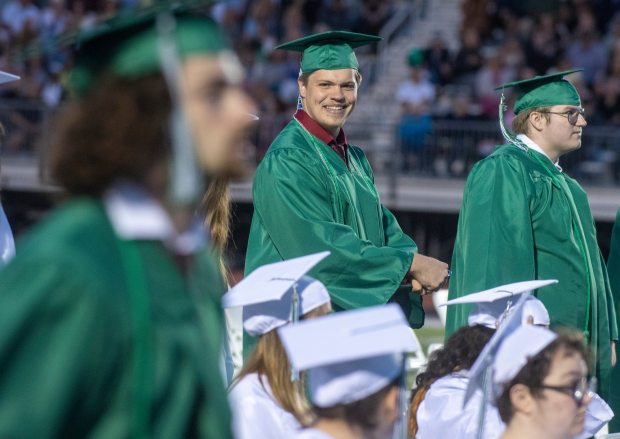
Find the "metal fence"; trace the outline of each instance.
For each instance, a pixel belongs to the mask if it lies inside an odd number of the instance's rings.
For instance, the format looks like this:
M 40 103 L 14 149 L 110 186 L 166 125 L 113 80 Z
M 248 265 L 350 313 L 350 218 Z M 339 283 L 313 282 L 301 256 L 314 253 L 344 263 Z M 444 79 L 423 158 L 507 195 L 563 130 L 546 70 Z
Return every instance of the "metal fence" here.
M 449 179 L 464 179 L 474 163 L 490 154 L 497 145 L 503 142 L 496 122 L 443 120 L 429 119 L 414 129 L 406 129 L 398 124 L 389 124 L 380 121 L 369 123 L 356 122 L 354 116 L 345 128 L 350 143 L 361 146 L 365 151 L 377 176 L 390 176 L 407 175 Z M 4 127 L 5 134 L 2 146 L 3 187 L 10 187 L 15 179 L 29 173 L 43 181 L 40 176 L 45 175 L 46 152 L 53 127 L 53 111 L 40 104 L 11 100 L 0 100 L 0 121 Z M 584 131 L 581 148 L 562 157 L 560 163 L 566 172 L 583 182 L 593 185 L 620 185 L 620 126 L 587 126 Z M 256 166 L 280 130 L 290 121 L 291 115 L 268 116 L 262 115 L 252 140 L 254 147 L 248 150 L 247 159 Z
M 361 146 L 369 157 L 376 175 L 398 174 L 442 178 L 465 178 L 474 163 L 492 153 L 496 146 L 504 143 L 497 122 L 487 121 L 467 121 L 430 119 L 421 126 L 410 131 L 398 124 L 387 124 L 383 122 L 362 123 L 351 120 L 345 127 L 349 142 Z M 581 149 L 565 154 L 560 160 L 560 164 L 568 174 L 590 184 L 601 185 L 620 185 L 620 126 L 588 126 L 584 130 Z M 281 128 L 291 119 L 287 117 L 262 117 L 256 140 L 257 150 L 256 161 L 260 159 Z

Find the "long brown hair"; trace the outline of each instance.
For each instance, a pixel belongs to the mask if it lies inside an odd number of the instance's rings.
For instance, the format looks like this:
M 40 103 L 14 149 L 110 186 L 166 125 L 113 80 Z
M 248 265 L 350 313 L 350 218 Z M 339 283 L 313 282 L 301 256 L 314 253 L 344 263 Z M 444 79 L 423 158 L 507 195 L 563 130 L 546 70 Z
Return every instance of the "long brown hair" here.
M 117 179 L 128 179 L 142 184 L 148 171 L 164 162 L 170 154 L 168 120 L 171 106 L 167 87 L 160 74 L 153 75 L 133 79 L 121 78 L 111 75 L 100 78 L 100 84 L 87 99 L 73 101 L 56 117 L 54 134 L 51 145 L 51 164 L 52 178 L 63 186 L 72 195 L 87 195 L 98 196 Z
M 213 246 L 219 252 L 220 256 L 219 260 L 220 272 L 226 281 L 229 277 L 229 272 L 222 255 L 224 254 L 230 234 L 231 210 L 231 198 L 228 184 L 230 180 L 228 177 L 213 177 L 209 179 L 207 190 L 202 201 L 202 211 L 205 218 L 205 226 L 209 229 Z
M 260 336 L 254 350 L 233 382 L 231 388 L 249 374 L 256 373 L 264 387 L 263 379 L 266 379 L 277 402 L 283 409 L 293 414 L 300 424 L 306 426 L 310 425 L 313 420 L 312 412 L 304 391 L 305 374 L 301 374 L 300 379 L 294 382 L 291 379 L 291 366 L 284 348 L 281 342 L 276 330 L 272 330 Z M 326 304 L 305 314 L 302 319 L 317 317 L 328 313 L 330 308 Z

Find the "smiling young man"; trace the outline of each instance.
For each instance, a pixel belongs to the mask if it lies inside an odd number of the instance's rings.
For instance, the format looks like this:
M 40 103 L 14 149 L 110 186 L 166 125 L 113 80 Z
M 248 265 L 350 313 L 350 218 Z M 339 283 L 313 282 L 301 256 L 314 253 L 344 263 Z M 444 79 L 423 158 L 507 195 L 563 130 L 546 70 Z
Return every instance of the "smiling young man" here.
M 563 172 L 559 164 L 560 156 L 581 147 L 581 132 L 587 124 L 578 93 L 572 84 L 563 78 L 574 70 L 507 84 L 501 88 L 515 87 L 515 118 L 512 125 L 515 136 L 506 131 L 500 118 L 501 128 L 508 142 L 473 168 L 465 186 L 452 262 L 453 274 L 450 285 L 450 299 L 501 284 L 531 279 L 558 279 L 559 283 L 538 291 L 536 295 L 545 305 L 550 315 L 551 327 L 565 326 L 581 330 L 590 344 L 596 360 L 595 372 L 600 382 L 600 395 L 607 399 L 609 395 L 609 372 L 615 361 L 615 341 L 618 335 L 614 306 L 606 269 L 598 247 L 595 228 L 586 194 L 578 183 Z M 448 335 L 467 323 L 468 307 L 460 305 L 448 309 L 447 328 Z
M 253 185 L 254 211 L 246 260 L 246 273 L 264 264 L 329 249 L 332 254 L 312 271 L 311 275 L 324 283 L 331 294 L 334 308 L 340 310 L 370 306 L 393 301 L 401 305 L 413 327 L 420 327 L 424 320 L 420 294 L 413 294 L 412 285 L 429 293 L 439 288 L 448 276 L 447 264 L 417 253 L 416 243 L 402 231 L 395 218 L 380 202 L 370 165 L 361 149 L 348 143 L 343 127 L 354 108 L 362 79 L 353 48 L 379 41 L 379 37 L 340 31 L 333 31 L 313 35 L 283 44 L 278 48 L 302 52 L 301 70 L 298 83 L 300 98 L 303 106 L 273 142 L 257 170 Z

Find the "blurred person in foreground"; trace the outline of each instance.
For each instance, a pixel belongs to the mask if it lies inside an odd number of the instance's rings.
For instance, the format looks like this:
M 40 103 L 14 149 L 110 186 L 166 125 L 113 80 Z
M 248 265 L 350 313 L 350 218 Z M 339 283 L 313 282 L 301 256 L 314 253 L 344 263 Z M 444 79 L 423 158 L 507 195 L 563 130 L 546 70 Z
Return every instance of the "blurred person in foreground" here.
M 52 153 L 52 170 L 55 180 L 65 188 L 69 198 L 23 239 L 19 254 L 0 275 L 0 395 L 0 437 L 95 437 L 232 438 L 229 410 L 219 368 L 223 321 L 218 300 L 226 287 L 217 266 L 217 257 L 210 251 L 201 220 L 195 214 L 209 176 L 229 175 L 238 171 L 237 153 L 253 106 L 239 87 L 243 72 L 216 25 L 207 17 L 160 6 L 116 17 L 78 38 L 80 45 L 72 75 L 72 87 L 77 97 L 58 119 Z
M 448 266 L 444 263 L 418 253 L 416 243 L 402 231 L 393 214 L 381 204 L 370 165 L 362 149 L 348 143 L 343 127 L 355 107 L 358 89 L 362 80 L 354 48 L 377 41 L 379 37 L 340 31 L 333 31 L 313 35 L 283 44 L 278 48 L 303 52 L 298 86 L 302 106 L 270 146 L 255 175 L 253 186 L 254 210 L 246 258 L 246 274 L 260 265 L 328 249 L 332 255 L 310 272 L 311 276 L 321 281 L 330 293 L 333 307 L 337 311 L 393 302 L 400 303 L 412 327 L 421 327 L 424 321 L 421 295 L 413 292 L 429 293 L 439 289 L 448 277 Z
M 297 325 L 290 325 L 277 329 L 289 359 L 295 370 L 306 370 L 308 395 L 315 418 L 311 425 L 293 437 L 299 439 L 367 439 L 406 438 L 406 433 L 403 429 L 403 413 L 406 409 L 405 378 L 407 370 L 403 355 L 420 349 L 404 315 L 395 303 L 315 318 Z M 324 341 L 327 337 L 331 342 L 327 347 Z
M 572 439 L 579 436 L 584 432 L 587 408 L 592 400 L 593 393 L 592 380 L 589 374 L 589 353 L 585 347 L 582 335 L 576 332 L 563 332 L 557 335 L 548 330 L 532 326 L 523 326 L 507 337 L 500 347 L 494 361 L 494 375 L 493 380 L 496 405 L 501 418 L 506 424 L 506 429 L 500 439 L 520 438 L 543 439 Z
M 464 192 L 452 262 L 453 272 L 449 295 L 451 299 L 501 284 L 531 279 L 558 279 L 558 283 L 535 293 L 549 311 L 552 328 L 562 326 L 581 330 L 592 349 L 595 360 L 594 374 L 599 380 L 601 398 L 609 398 L 609 373 L 615 362 L 615 341 L 618 337 L 615 311 L 606 269 L 597 242 L 595 226 L 586 195 L 579 183 L 564 173 L 559 162 L 561 156 L 581 147 L 582 132 L 587 124 L 578 92 L 572 84 L 562 77 L 575 71 L 565 71 L 545 76 L 532 78 L 501 86 L 515 89 L 513 134 L 505 129 L 503 121 L 503 101 L 500 105 L 500 126 L 507 143 L 498 147 L 491 155 L 476 164 L 469 175 Z M 462 304 L 448 309 L 446 330 L 448 336 L 466 323 L 469 308 Z
M 1 267 L 8 263 L 11 258 L 15 255 L 15 243 L 11 227 L 8 220 L 1 203 L 0 204 L 0 267 Z M 20 78 L 7 72 L 0 71 L 0 84 L 14 81 Z M 3 126 L 0 124 L 0 141 L 4 140 L 5 131 Z
M 321 282 L 304 275 L 278 300 L 257 296 L 256 290 L 248 290 L 245 296 L 250 303 L 243 307 L 244 329 L 252 336 L 258 338 L 257 345 L 230 387 L 229 398 L 233 412 L 234 428 L 237 439 L 290 439 L 305 425 L 312 421 L 312 416 L 305 392 L 303 376 L 292 376 L 292 369 L 277 331 L 278 328 L 291 324 L 296 324 L 295 315 L 302 321 L 309 320 L 329 313 L 331 309 L 329 294 Z M 280 270 L 273 275 L 283 277 L 284 272 Z

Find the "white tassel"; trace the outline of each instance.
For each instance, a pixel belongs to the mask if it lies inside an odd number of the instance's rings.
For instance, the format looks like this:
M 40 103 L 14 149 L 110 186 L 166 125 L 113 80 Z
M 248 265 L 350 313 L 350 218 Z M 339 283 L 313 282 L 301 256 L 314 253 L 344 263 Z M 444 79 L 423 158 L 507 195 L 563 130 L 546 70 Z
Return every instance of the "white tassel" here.
M 527 152 L 529 148 L 521 141 L 515 136 L 510 133 L 505 127 L 504 120 L 504 113 L 507 109 L 507 106 L 505 104 L 505 97 L 502 89 L 501 99 L 499 105 L 499 123 L 501 132 L 505 140 L 509 143 Z

